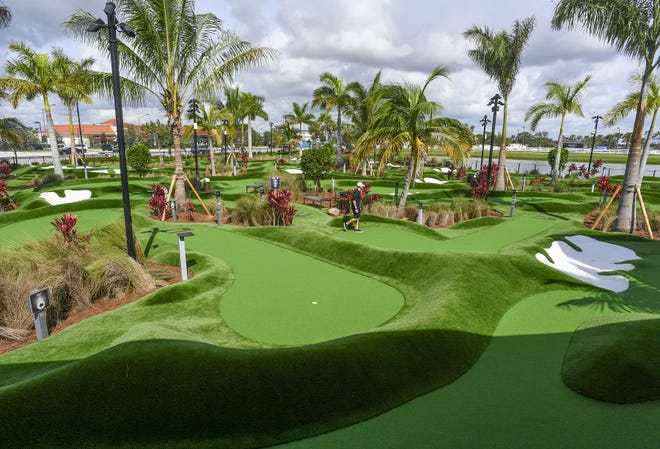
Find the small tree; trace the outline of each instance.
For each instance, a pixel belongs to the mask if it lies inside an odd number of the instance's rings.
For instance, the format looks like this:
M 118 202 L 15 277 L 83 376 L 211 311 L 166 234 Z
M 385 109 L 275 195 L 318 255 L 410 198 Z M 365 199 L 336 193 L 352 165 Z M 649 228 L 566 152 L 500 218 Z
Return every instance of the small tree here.
M 558 176 L 564 169 L 568 160 L 569 154 L 567 148 L 562 148 L 561 153 L 559 164 L 559 169 L 557 175 Z M 555 163 L 555 157 L 557 150 L 556 148 L 548 152 L 547 160 L 551 167 L 553 167 Z
M 127 153 L 127 161 L 133 169 L 139 173 L 142 178 L 147 171 L 151 160 L 151 155 L 148 147 L 143 144 L 136 144 L 128 148 Z
M 334 165 L 334 151 L 331 145 L 326 144 L 320 147 L 308 149 L 303 152 L 301 160 L 301 168 L 306 178 L 311 179 L 314 183 L 314 191 L 316 192 L 317 187 L 320 187 L 320 180 L 325 174 L 331 171 Z

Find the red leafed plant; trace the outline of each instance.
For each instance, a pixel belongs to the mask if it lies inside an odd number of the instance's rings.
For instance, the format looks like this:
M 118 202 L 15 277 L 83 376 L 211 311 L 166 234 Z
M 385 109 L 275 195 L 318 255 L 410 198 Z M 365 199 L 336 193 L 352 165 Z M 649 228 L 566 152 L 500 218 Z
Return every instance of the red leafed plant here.
M 55 237 L 64 243 L 65 246 L 81 249 L 86 249 L 85 245 L 91 240 L 92 230 L 85 236 L 77 236 L 78 228 L 76 227 L 78 216 L 71 214 L 65 214 L 61 217 L 56 217 L 52 223 L 53 227 L 60 233 Z
M 157 184 L 153 184 L 152 189 L 153 193 L 151 198 L 149 201 L 149 205 L 151 209 L 153 214 L 159 218 L 162 217 L 164 210 L 166 214 L 165 218 L 171 218 L 171 211 L 168 206 L 166 199 L 165 188 L 161 185 Z
M 0 180 L 0 211 L 11 210 L 16 208 L 16 206 L 9 194 L 10 189 L 4 180 Z
M 468 192 L 473 198 L 487 198 L 489 194 L 489 190 L 495 186 L 498 169 L 498 164 L 493 163 L 490 178 L 490 186 L 487 186 L 489 165 L 484 165 L 472 179 L 470 183 L 470 188 Z
M 597 187 L 600 192 L 610 194 L 614 193 L 617 187 L 617 184 L 613 184 L 608 176 L 601 176 L 598 181 L 597 183 Z
M 270 206 L 273 216 L 273 224 L 277 226 L 288 226 L 292 224 L 296 211 L 294 207 L 289 205 L 292 198 L 292 194 L 290 190 L 286 189 L 281 190 L 271 190 L 266 194 L 266 198 Z
M 8 175 L 12 172 L 12 170 L 11 166 L 6 163 L 2 162 L 1 164 L 0 162 L 0 177 L 4 177 Z

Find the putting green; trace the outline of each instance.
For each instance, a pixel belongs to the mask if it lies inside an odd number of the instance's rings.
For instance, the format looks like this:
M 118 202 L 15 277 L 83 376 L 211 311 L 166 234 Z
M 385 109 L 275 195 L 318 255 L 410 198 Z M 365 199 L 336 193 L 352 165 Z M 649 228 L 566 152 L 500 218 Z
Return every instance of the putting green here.
M 187 248 L 213 254 L 229 263 L 235 276 L 234 283 L 222 299 L 220 307 L 223 318 L 231 328 L 240 334 L 255 341 L 281 345 L 294 345 L 311 344 L 343 337 L 373 329 L 393 317 L 403 306 L 404 298 L 396 289 L 378 281 L 292 251 L 215 227 L 195 227 L 195 236 L 186 240 Z

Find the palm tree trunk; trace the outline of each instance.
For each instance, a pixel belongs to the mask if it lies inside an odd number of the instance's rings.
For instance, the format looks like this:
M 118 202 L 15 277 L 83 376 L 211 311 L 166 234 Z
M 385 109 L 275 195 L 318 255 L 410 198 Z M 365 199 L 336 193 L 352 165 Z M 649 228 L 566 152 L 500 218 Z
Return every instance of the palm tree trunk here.
M 251 118 L 252 117 L 248 116 L 248 155 L 250 159 L 253 157 L 252 148 L 252 133 Z
M 559 175 L 560 166 L 561 160 L 561 153 L 563 145 L 563 132 L 565 117 L 566 113 L 562 113 L 559 132 L 557 149 L 556 150 L 555 158 L 553 166 L 552 175 L 551 185 L 556 185 Z
M 50 144 L 54 173 L 62 177 L 64 176 L 58 150 L 55 130 L 51 112 L 51 110 L 47 95 L 43 95 L 44 105 L 44 109 L 46 117 L 46 126 L 48 130 L 49 138 L 49 144 Z
M 398 210 L 404 207 L 406 203 L 410 187 L 412 180 L 414 168 L 414 163 L 413 156 L 414 150 L 411 150 L 411 157 L 409 165 L 404 183 L 402 192 L 400 200 L 399 199 Z
M 642 140 L 649 86 L 649 80 L 652 73 L 652 62 L 647 61 L 642 78 L 639 101 L 637 107 L 630 148 L 627 160 L 620 200 L 617 212 L 617 219 L 614 226 L 615 230 L 621 232 L 628 232 L 633 228 L 633 224 L 635 205 L 635 188 L 639 183 L 639 178 L 641 159 Z
M 184 210 L 186 202 L 185 183 L 182 159 L 181 144 L 180 140 L 181 130 L 180 120 L 173 118 L 170 121 L 170 128 L 172 131 L 173 144 L 174 148 L 175 166 L 175 174 L 176 178 L 175 187 L 175 195 L 174 195 L 177 206 L 177 210 L 181 211 Z
M 505 173 L 506 167 L 506 139 L 507 127 L 508 105 L 508 94 L 504 98 L 503 114 L 502 119 L 502 127 L 501 142 L 498 163 L 499 164 L 495 187 L 496 191 L 506 191 L 506 177 Z
M 303 152 L 302 145 L 302 121 L 300 124 L 300 143 L 299 158 L 302 158 L 302 150 Z
M 75 165 L 76 161 L 76 154 L 75 135 L 73 117 L 72 110 L 72 106 L 69 104 L 67 104 L 69 124 L 71 154 L 70 155 L 70 164 Z
M 209 129 L 208 132 L 208 139 L 209 151 L 211 166 L 211 175 L 216 177 L 215 159 L 214 155 L 213 138 Z
M 338 146 L 336 154 L 336 161 L 338 166 L 342 164 L 343 160 L 342 155 L 342 144 L 341 121 L 341 106 L 338 106 L 337 109 L 338 110 L 337 115 L 337 134 Z
M 653 111 L 652 119 L 648 130 L 643 152 L 641 158 L 638 178 L 639 182 L 638 186 L 640 187 L 643 181 L 644 171 L 647 163 L 648 157 L 650 150 L 652 137 L 658 112 L 658 108 Z

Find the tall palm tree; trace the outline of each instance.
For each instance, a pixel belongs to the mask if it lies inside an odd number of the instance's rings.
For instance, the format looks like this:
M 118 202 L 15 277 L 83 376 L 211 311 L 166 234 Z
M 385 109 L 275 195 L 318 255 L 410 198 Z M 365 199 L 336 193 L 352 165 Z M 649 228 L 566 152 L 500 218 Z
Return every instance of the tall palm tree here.
M 337 107 L 337 165 L 341 164 L 342 160 L 341 154 L 342 150 L 342 110 L 352 101 L 346 87 L 341 79 L 327 72 L 321 74 L 319 79 L 324 85 L 314 90 L 313 97 L 312 106 L 319 106 L 326 109 L 328 112 Z
M 264 106 L 265 97 L 248 93 L 244 93 L 242 98 L 243 108 L 248 121 L 248 156 L 252 159 L 252 120 L 255 120 L 258 116 L 268 121 L 268 115 L 263 108 Z
M 181 146 L 182 115 L 189 100 L 194 97 L 200 100 L 212 99 L 215 90 L 233 81 L 234 76 L 244 69 L 254 67 L 277 57 L 274 49 L 255 47 L 222 26 L 222 21 L 212 13 L 196 14 L 194 0 L 122 0 L 118 5 L 117 14 L 136 35 L 134 39 L 123 35 L 118 44 L 120 70 L 125 77 L 134 81 L 158 99 L 164 109 L 172 135 L 175 153 L 176 202 L 184 205 L 186 198 Z M 96 44 L 101 51 L 108 51 L 108 36 L 103 33 L 86 33 L 87 26 L 95 20 L 95 16 L 87 12 L 77 12 L 66 21 L 65 26 L 85 41 Z
M 410 151 L 410 161 L 398 207 L 403 207 L 406 203 L 409 189 L 420 160 L 431 146 L 450 147 L 465 152 L 469 152 L 473 137 L 470 128 L 454 119 L 436 116 L 443 109 L 441 104 L 427 99 L 426 90 L 430 83 L 439 77 L 447 77 L 447 69 L 438 66 L 432 70 L 423 86 L 412 84 L 389 84 L 381 87 L 380 94 L 382 101 L 370 130 L 359 138 L 356 144 L 357 152 L 380 145 L 383 150 L 380 155 L 381 166 L 391 156 L 407 149 Z
M 0 28 L 4 28 L 8 26 L 11 21 L 12 17 L 11 10 L 10 12 L 9 8 L 3 5 L 0 5 Z
M 75 61 L 68 57 L 60 50 L 56 50 L 58 53 L 57 57 L 62 57 L 63 63 L 58 67 L 61 71 L 60 76 L 66 79 L 70 79 L 75 82 L 77 89 L 66 89 L 58 91 L 57 94 L 67 108 L 68 116 L 71 147 L 70 163 L 75 164 L 76 153 L 73 114 L 73 108 L 81 101 L 91 105 L 91 99 L 89 96 L 92 92 L 94 88 L 94 80 L 92 76 L 91 68 L 95 61 L 93 58 L 86 58 L 79 61 Z M 108 75 L 106 82 L 111 81 Z M 82 146 L 84 142 L 80 142 Z
M 635 59 L 643 62 L 643 70 L 641 78 L 639 101 L 637 105 L 632 135 L 615 226 L 616 231 L 629 231 L 634 224 L 635 188 L 638 184 L 641 161 L 642 143 L 650 80 L 653 72 L 660 62 L 658 55 L 660 48 L 660 2 L 644 0 L 601 0 L 597 2 L 590 0 L 560 0 L 555 7 L 552 23 L 553 29 L 584 27 L 588 32 Z
M 12 41 L 9 45 L 9 51 L 16 53 L 16 58 L 8 60 L 5 65 L 5 70 L 8 76 L 0 77 L 0 90 L 8 89 L 8 98 L 15 109 L 21 100 L 29 101 L 38 96 L 42 97 L 44 110 L 46 118 L 46 127 L 48 131 L 55 175 L 63 176 L 63 171 L 59 156 L 49 97 L 49 93 L 56 93 L 69 92 L 73 94 L 85 94 L 73 79 L 63 77 L 64 67 L 70 63 L 69 59 L 65 57 L 61 51 L 54 49 L 51 55 L 38 53 L 26 44 Z
M 301 105 L 294 101 L 292 104 L 293 109 L 293 113 L 284 114 L 284 118 L 286 122 L 299 125 L 300 147 L 299 153 L 299 157 L 302 157 L 302 144 L 303 124 L 310 124 L 314 119 L 314 115 L 308 111 L 309 103 L 305 103 Z
M 506 190 L 504 170 L 506 166 L 506 140 L 507 134 L 508 100 L 516 79 L 520 66 L 521 55 L 533 30 L 536 18 L 532 16 L 522 20 L 515 20 L 511 34 L 505 30 L 495 33 L 487 27 L 483 28 L 474 26 L 463 33 L 464 37 L 475 44 L 475 48 L 468 51 L 468 55 L 492 80 L 496 81 L 504 102 L 502 120 L 502 130 L 499 160 L 499 170 L 495 190 Z
M 379 98 L 378 94 L 381 86 L 380 80 L 381 74 L 379 70 L 368 89 L 359 82 L 355 81 L 348 84 L 347 89 L 352 100 L 346 113 L 350 118 L 358 136 L 367 132 L 372 126 L 377 110 L 379 103 Z M 370 153 L 374 153 L 377 149 L 374 148 L 370 149 L 365 149 L 359 153 L 356 150 L 356 156 L 362 160 L 362 175 L 367 176 L 367 164 Z
M 558 178 L 560 167 L 561 151 L 563 147 L 563 134 L 566 115 L 571 113 L 583 117 L 581 98 L 584 89 L 592 77 L 588 74 L 583 80 L 579 81 L 572 85 L 564 85 L 556 81 L 549 81 L 545 83 L 547 90 L 546 99 L 549 102 L 533 104 L 528 110 L 525 117 L 525 121 L 531 120 L 531 130 L 535 131 L 540 120 L 546 117 L 554 118 L 561 117 L 557 148 L 552 173 L 552 185 L 556 184 Z
M 638 180 L 638 185 L 641 186 L 644 171 L 646 166 L 651 145 L 652 138 L 658 113 L 660 110 L 660 78 L 652 74 L 648 82 L 647 115 L 651 116 L 651 120 L 648 128 L 640 161 Z M 619 120 L 627 116 L 630 112 L 635 111 L 639 102 L 640 91 L 637 90 L 630 93 L 620 102 L 614 105 L 611 110 L 606 113 L 605 118 L 605 123 L 610 126 L 616 125 Z M 642 81 L 640 75 L 635 75 L 630 80 L 633 85 L 640 86 Z
M 28 128 L 16 118 L 11 117 L 7 118 L 0 118 L 0 141 L 6 141 L 12 144 L 14 151 L 14 159 L 16 163 L 18 163 L 17 150 L 17 146 L 25 150 L 25 140 L 24 135 Z
M 216 176 L 215 157 L 213 143 L 214 139 L 218 147 L 221 147 L 223 143 L 223 134 L 219 128 L 222 122 L 233 119 L 226 109 L 220 109 L 214 104 L 203 104 L 200 109 L 200 113 L 195 117 L 200 129 L 207 131 L 209 138 L 209 153 L 211 165 L 211 175 Z M 194 128 L 190 126 L 184 128 L 183 134 L 184 138 L 190 138 L 194 132 Z M 192 120 L 192 113 L 187 117 Z

